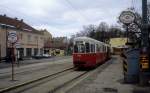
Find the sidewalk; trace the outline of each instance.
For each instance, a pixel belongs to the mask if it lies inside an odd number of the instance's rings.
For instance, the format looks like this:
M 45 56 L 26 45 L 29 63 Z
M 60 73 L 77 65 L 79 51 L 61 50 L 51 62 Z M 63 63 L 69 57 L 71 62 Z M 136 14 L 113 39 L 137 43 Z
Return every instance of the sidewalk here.
M 19 62 L 19 66 L 26 65 L 39 63 L 44 62 L 51 62 L 55 60 L 59 60 L 65 58 L 72 57 L 70 56 L 58 56 L 49 58 L 37 59 L 31 59 L 20 61 Z M 11 63 L 9 62 L 0 62 L 0 69 L 2 69 L 11 67 Z M 17 62 L 16 61 L 15 66 L 17 66 Z
M 98 69 L 96 73 L 93 74 L 95 75 L 91 75 L 81 82 L 67 92 L 68 93 L 150 93 L 150 87 L 144 87 L 142 88 L 137 85 L 133 84 L 127 84 L 123 83 L 123 79 L 122 64 L 120 57 L 115 56 L 111 62 L 110 60 L 111 64 L 108 67 L 103 69 L 102 72 Z

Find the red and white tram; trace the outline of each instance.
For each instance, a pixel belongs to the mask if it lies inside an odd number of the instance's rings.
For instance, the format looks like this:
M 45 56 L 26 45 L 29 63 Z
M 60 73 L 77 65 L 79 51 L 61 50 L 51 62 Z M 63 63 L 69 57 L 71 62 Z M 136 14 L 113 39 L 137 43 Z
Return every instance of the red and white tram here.
M 110 45 L 104 43 L 88 37 L 78 37 L 74 39 L 73 59 L 73 63 L 75 67 L 82 68 L 88 68 L 95 67 L 100 64 L 101 64 L 107 60 L 110 56 Z

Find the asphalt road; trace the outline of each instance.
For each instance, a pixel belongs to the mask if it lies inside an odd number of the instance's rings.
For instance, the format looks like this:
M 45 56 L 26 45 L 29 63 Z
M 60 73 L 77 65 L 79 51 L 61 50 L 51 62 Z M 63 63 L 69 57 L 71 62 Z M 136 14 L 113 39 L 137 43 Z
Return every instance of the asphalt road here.
M 70 57 L 71 59 L 71 56 L 57 56 L 49 58 L 37 59 L 31 59 L 20 61 L 19 62 L 19 66 L 29 65 L 32 64 L 42 63 L 45 62 L 43 63 L 47 62 L 51 62 L 59 60 Z M 9 62 L 0 62 L 0 69 L 8 68 L 11 67 L 11 63 Z M 18 67 L 18 62 L 17 63 L 16 61 L 15 66 Z
M 53 61 L 54 62 L 43 62 L 34 64 L 26 65 L 18 67 L 15 67 L 15 76 L 14 74 L 15 81 L 11 81 L 11 68 L 7 68 L 3 69 L 0 70 L 0 89 L 1 89 L 13 86 L 14 85 L 15 85 L 29 81 L 33 80 L 34 79 L 38 78 L 45 75 L 54 73 L 70 67 L 73 67 L 72 60 L 72 58 L 68 57 L 69 58 L 65 58 Z

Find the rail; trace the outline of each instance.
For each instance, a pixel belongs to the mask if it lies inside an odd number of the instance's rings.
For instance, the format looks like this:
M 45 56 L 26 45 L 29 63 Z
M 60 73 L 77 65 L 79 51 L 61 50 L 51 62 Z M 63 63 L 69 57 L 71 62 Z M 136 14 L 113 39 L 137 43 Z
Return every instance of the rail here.
M 58 72 L 44 76 L 37 79 L 32 80 L 27 82 L 24 82 L 20 84 L 6 88 L 0 90 L 0 93 L 4 93 L 17 89 L 21 87 L 23 87 L 32 83 L 39 82 L 37 81 L 44 80 L 45 79 L 56 75 L 67 71 L 70 70 L 74 69 L 74 67 L 70 67 L 72 68 L 68 68 Z

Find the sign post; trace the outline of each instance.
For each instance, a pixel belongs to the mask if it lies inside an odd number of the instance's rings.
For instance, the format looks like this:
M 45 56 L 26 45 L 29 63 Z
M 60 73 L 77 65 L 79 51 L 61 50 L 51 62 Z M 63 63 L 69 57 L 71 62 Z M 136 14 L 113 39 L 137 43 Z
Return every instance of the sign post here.
M 22 47 L 21 46 L 20 42 L 16 42 L 15 45 L 16 50 L 17 48 L 17 52 L 16 59 L 18 68 L 20 64 L 19 58 L 20 60 L 20 52 L 18 48 Z
M 122 22 L 126 27 L 127 35 L 126 36 L 128 37 L 128 26 L 134 22 L 135 21 L 135 17 L 136 18 L 134 13 L 130 11 L 124 11 L 120 14 L 119 18 L 120 22 Z M 127 44 L 128 42 L 128 38 L 127 39 Z
M 17 36 L 16 31 L 10 31 L 8 34 L 8 42 L 12 43 L 11 44 L 11 55 L 12 63 L 11 61 L 12 65 L 12 81 L 14 81 L 14 69 L 15 57 L 15 53 L 14 46 L 17 41 L 18 41 L 18 37 Z

